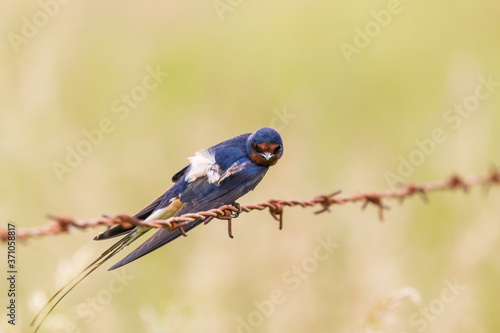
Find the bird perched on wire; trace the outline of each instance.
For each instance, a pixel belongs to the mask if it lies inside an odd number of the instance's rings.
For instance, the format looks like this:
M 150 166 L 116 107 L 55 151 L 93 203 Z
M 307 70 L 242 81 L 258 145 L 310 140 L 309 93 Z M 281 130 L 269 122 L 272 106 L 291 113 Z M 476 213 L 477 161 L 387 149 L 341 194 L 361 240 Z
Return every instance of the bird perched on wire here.
M 255 188 L 263 178 L 270 166 L 276 164 L 283 154 L 283 143 L 280 135 L 275 129 L 264 127 L 252 133 L 243 134 L 220 143 L 207 149 L 196 152 L 194 156 L 189 158 L 190 164 L 175 174 L 172 178 L 174 185 L 159 197 L 138 213 L 134 217 L 141 220 L 149 221 L 169 218 L 175 216 L 218 208 L 224 205 L 233 204 L 237 205 L 236 200 Z M 146 233 L 151 228 L 143 226 L 126 226 L 118 225 L 96 236 L 95 240 L 103 240 L 123 235 L 125 236 L 107 250 L 64 287 L 57 292 L 33 320 L 33 326 L 45 309 L 49 309 L 37 326 L 35 333 L 47 316 L 62 299 L 68 293 L 82 280 L 114 255 Z M 151 252 L 176 239 L 181 235 L 199 225 L 203 220 L 199 219 L 179 228 L 170 231 L 162 228 L 157 230 L 155 234 L 127 256 L 108 269 L 113 270 L 129 263 Z

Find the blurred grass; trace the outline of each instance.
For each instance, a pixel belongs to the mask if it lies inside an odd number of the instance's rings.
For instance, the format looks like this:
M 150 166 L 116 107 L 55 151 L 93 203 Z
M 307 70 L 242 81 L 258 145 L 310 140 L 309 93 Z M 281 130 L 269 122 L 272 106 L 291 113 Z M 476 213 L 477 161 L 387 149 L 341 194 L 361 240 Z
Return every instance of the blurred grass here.
M 404 10 L 348 64 L 339 47 L 340 42 L 352 43 L 355 30 L 373 19 L 369 11 L 387 8 L 387 1 L 242 2 L 220 20 L 210 1 L 190 3 L 161 2 L 144 4 L 128 1 L 114 3 L 70 1 L 16 54 L 6 37 L 9 32 L 21 33 L 22 19 L 40 11 L 39 3 L 24 1 L 2 3 L 1 17 L 0 88 L 2 92 L 0 122 L 1 218 L 24 228 L 43 224 L 46 213 L 86 218 L 102 214 L 135 213 L 169 186 L 171 175 L 186 165 L 194 151 L 272 123 L 277 109 L 295 116 L 281 130 L 285 143 L 285 156 L 256 190 L 239 201 L 243 204 L 274 198 L 306 198 L 342 188 L 345 193 L 387 189 L 384 172 L 397 170 L 399 154 L 406 157 L 415 147 L 414 140 L 428 138 L 435 127 L 443 128 L 449 137 L 407 180 L 413 182 L 441 179 L 452 173 L 484 173 L 492 163 L 499 163 L 500 92 L 493 93 L 455 132 L 443 120 L 444 112 L 473 92 L 479 75 L 500 79 L 498 1 L 401 2 Z M 485 198 L 476 190 L 467 195 L 457 193 L 433 195 L 428 206 L 414 199 L 399 207 L 395 204 L 381 225 L 373 208 L 361 213 L 358 207 L 337 207 L 332 213 L 313 217 L 310 211 L 286 210 L 284 230 L 280 232 L 266 213 L 243 215 L 234 226 L 235 240 L 227 239 L 225 223 L 214 222 L 126 268 L 135 278 L 89 321 L 78 321 L 80 331 L 155 332 L 154 325 L 171 332 L 236 332 L 238 315 L 246 319 L 255 309 L 253 302 L 267 299 L 274 288 L 288 289 L 282 280 L 283 273 L 313 254 L 318 238 L 330 235 L 341 246 L 282 303 L 254 332 L 365 332 L 363 325 L 377 299 L 403 286 L 413 286 L 421 296 L 423 308 L 440 296 L 445 280 L 457 280 L 468 288 L 427 327 L 426 332 L 497 332 L 500 328 L 496 313 L 500 300 L 496 282 L 500 278 L 498 189 Z M 96 230 L 60 237 L 50 237 L 19 244 L 19 325 L 15 328 L 2 322 L 4 331 L 25 332 L 33 313 L 28 306 L 34 291 L 54 292 L 57 266 L 83 246 L 95 256 L 109 245 L 90 241 Z M 52 161 L 64 161 L 67 146 L 74 147 L 84 138 L 81 131 L 96 128 L 103 117 L 111 118 L 116 128 L 60 183 L 51 167 Z M 148 66 L 170 73 L 122 122 L 112 110 L 112 102 L 142 82 Z M 73 307 L 104 290 L 113 276 L 104 270 L 95 273 L 55 310 L 75 320 Z M 409 317 L 419 306 L 393 310 L 406 332 L 416 332 L 418 327 L 409 323 Z M 399 332 L 400 326 L 382 325 L 385 332 Z

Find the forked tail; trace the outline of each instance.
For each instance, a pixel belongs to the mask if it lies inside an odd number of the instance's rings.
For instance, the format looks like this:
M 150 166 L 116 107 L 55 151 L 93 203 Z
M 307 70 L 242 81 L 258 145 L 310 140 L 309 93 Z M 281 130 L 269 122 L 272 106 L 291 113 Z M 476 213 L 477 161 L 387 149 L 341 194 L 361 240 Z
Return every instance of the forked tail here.
M 136 228 L 123 238 L 108 249 L 76 276 L 54 294 L 34 318 L 29 326 L 34 326 L 40 317 L 39 322 L 35 329 L 34 333 L 37 332 L 47 317 L 62 299 L 86 277 L 108 260 L 118 253 L 120 251 L 147 231 L 142 229 Z

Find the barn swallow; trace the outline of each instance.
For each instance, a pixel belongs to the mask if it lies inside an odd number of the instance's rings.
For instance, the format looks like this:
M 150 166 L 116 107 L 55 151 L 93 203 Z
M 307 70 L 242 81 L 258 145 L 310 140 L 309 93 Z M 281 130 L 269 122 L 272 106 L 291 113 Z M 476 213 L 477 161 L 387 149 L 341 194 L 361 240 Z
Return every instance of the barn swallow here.
M 148 221 L 163 219 L 218 208 L 224 205 L 235 204 L 236 200 L 255 188 L 264 177 L 270 166 L 275 165 L 282 156 L 284 148 L 280 134 L 275 129 L 264 127 L 253 133 L 243 134 L 220 143 L 207 149 L 196 152 L 194 156 L 189 158 L 190 164 L 172 176 L 173 185 L 164 193 L 134 216 L 138 219 Z M 150 230 L 151 228 L 143 226 L 127 226 L 117 225 L 97 235 L 94 240 L 104 240 L 125 235 L 52 297 L 33 320 L 32 325 L 36 322 L 38 317 L 48 308 L 48 311 L 37 326 L 35 333 L 48 315 L 61 300 L 82 280 L 109 259 Z M 135 260 L 163 246 L 179 237 L 182 233 L 180 229 L 168 230 L 160 228 L 150 238 L 124 258 L 113 265 L 109 270 L 114 270 Z M 186 233 L 203 222 L 202 218 L 182 226 Z

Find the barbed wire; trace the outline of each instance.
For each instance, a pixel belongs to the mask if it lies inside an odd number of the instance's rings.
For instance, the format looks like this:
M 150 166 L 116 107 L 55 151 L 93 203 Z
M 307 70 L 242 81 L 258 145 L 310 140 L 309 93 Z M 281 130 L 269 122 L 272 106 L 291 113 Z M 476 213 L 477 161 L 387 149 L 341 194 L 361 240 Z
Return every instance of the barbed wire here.
M 201 218 L 205 224 L 214 219 L 226 220 L 228 224 L 228 234 L 232 239 L 231 221 L 243 212 L 249 213 L 255 210 L 261 211 L 268 209 L 273 218 L 280 223 L 278 228 L 282 229 L 283 223 L 283 212 L 285 207 L 294 207 L 299 206 L 304 208 L 318 206 L 322 208 L 314 214 L 319 214 L 330 211 L 330 206 L 362 202 L 362 209 L 369 205 L 375 205 L 378 209 L 379 219 L 383 221 L 383 212 L 390 208 L 382 203 L 386 199 L 398 200 L 401 202 L 408 198 L 418 195 L 426 202 L 428 202 L 427 194 L 433 192 L 455 190 L 460 189 L 466 192 L 472 187 L 482 186 L 486 192 L 491 186 L 500 185 L 500 172 L 493 168 L 487 176 L 476 176 L 465 178 L 458 175 L 453 175 L 446 180 L 421 184 L 411 184 L 393 191 L 366 193 L 347 196 L 341 196 L 339 191 L 326 195 L 317 196 L 309 200 L 280 200 L 272 199 L 258 204 L 242 206 L 238 205 L 225 205 L 216 209 L 172 217 L 164 220 L 145 221 L 126 214 L 83 220 L 77 220 L 66 217 L 48 216 L 53 222 L 41 227 L 19 229 L 16 233 L 16 239 L 22 240 L 44 236 L 66 233 L 73 229 L 84 229 L 105 226 L 109 227 L 120 224 L 125 227 L 138 226 L 145 226 L 153 228 L 164 228 L 168 230 L 179 229 L 186 236 L 183 226 Z M 8 238 L 8 230 L 2 229 L 0 233 L 0 240 L 5 242 Z

